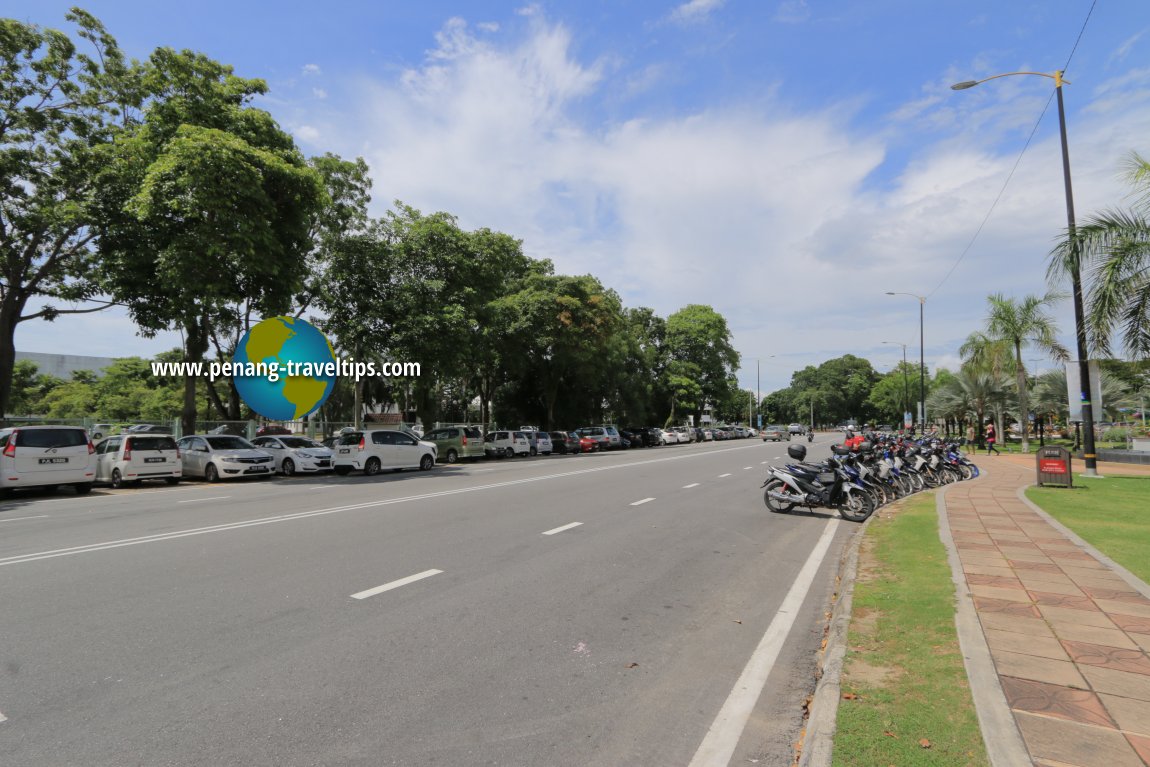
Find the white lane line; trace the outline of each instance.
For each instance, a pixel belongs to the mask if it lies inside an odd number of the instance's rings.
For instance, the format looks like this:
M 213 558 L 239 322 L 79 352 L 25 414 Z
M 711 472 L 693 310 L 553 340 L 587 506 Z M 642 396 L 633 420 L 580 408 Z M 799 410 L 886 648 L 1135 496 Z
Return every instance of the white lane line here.
M 574 522 L 542 533 L 542 535 L 550 536 L 582 525 L 584 523 L 578 522 Z
M 628 505 L 634 506 L 638 506 L 655 500 L 655 497 L 649 497 L 633 502 Z
M 719 475 L 719 478 L 723 478 L 731 476 L 731 473 L 726 473 Z
M 697 483 L 693 483 L 683 486 L 682 490 L 683 489 L 688 489 L 693 488 L 699 486 L 700 483 L 695 482 Z
M 351 598 L 362 600 L 399 587 L 442 573 L 442 570 L 434 569 L 430 569 L 377 587 L 356 593 L 351 595 Z
M 0 723 L 7 721 L 7 717 L 1 712 L 0 713 Z
M 744 469 L 742 470 L 749 470 L 753 468 L 753 466 L 747 466 L 742 468 Z
M 50 515 L 36 515 L 34 516 L 29 516 L 21 517 L 6 519 L 0 519 L 0 522 L 7 522 L 23 520 L 41 518 L 45 518 Z
M 762 460 L 761 465 L 765 465 L 769 462 L 765 461 L 763 461 Z
M 223 496 L 200 498 L 177 501 L 178 504 L 201 502 L 216 500 L 228 499 L 233 496 Z
M 830 520 L 793 584 L 689 765 L 689 767 L 709 767 L 728 764 L 751 714 L 829 548 L 840 519 L 836 517 Z
M 688 453 L 675 456 L 608 465 L 474 486 L 346 505 L 278 515 L 239 522 L 221 524 L 166 533 L 103 542 L 0 558 L 0 567 L 66 556 L 170 540 L 191 536 L 235 530 L 250 527 L 377 507 L 538 482 L 548 480 L 664 462 L 708 456 L 725 452 L 748 449 L 748 447 L 734 447 L 705 452 Z

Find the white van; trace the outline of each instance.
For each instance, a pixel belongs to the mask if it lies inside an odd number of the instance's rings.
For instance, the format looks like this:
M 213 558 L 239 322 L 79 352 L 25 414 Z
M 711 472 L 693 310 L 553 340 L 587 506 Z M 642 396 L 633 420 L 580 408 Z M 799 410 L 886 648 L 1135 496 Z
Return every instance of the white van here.
M 163 479 L 169 484 L 178 484 L 182 477 L 182 459 L 175 439 L 170 436 L 139 433 L 109 437 L 96 446 L 95 482 L 107 483 L 118 489 L 128 485 L 139 485 L 144 479 Z
M 7 493 L 14 488 L 72 485 L 78 494 L 88 493 L 92 488 L 95 475 L 94 446 L 85 430 L 78 426 L 25 426 L 0 429 L 0 491 Z
M 365 432 L 353 431 L 342 436 L 336 444 L 334 470 L 337 475 L 344 476 L 355 470 L 361 470 L 368 476 L 374 475 L 385 469 L 401 470 L 411 468 L 427 471 L 434 467 L 437 457 L 437 446 L 433 443 L 420 441 L 409 433 L 393 430 L 375 430 Z

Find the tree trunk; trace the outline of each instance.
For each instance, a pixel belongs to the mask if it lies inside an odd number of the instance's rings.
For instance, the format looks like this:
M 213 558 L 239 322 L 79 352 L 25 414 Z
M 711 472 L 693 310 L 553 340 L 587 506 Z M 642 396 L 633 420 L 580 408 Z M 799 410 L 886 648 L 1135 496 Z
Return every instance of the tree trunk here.
M 191 363 L 203 362 L 209 343 L 206 316 L 200 316 L 185 320 L 185 361 Z M 181 417 L 181 426 L 183 434 L 188 435 L 195 433 L 196 412 L 196 376 L 186 374 L 185 378 L 184 399 Z
M 14 335 L 18 321 L 10 315 L 6 305 L 0 312 L 0 418 L 5 417 L 8 413 L 12 391 L 15 357 Z

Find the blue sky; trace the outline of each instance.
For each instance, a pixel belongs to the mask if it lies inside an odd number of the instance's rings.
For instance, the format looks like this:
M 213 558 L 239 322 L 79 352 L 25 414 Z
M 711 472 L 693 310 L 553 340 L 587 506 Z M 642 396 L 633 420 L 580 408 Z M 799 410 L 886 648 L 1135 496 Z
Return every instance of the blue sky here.
M 666 315 L 689 303 L 710 303 L 727 317 L 745 362 L 741 382 L 753 389 L 759 357 L 763 392 L 787 385 L 792 371 L 850 351 L 887 370 L 902 354 L 885 340 L 908 343 L 917 358 L 919 308 L 914 298 L 885 296 L 885 290 L 926 295 L 926 363 L 955 367 L 958 344 L 984 320 L 986 295 L 1043 293 L 1046 253 L 1066 223 L 1056 113 L 1052 104 L 981 235 L 944 282 L 989 210 L 1052 92 L 1049 79 L 1006 77 L 960 93 L 950 83 L 1018 70 L 1052 72 L 1066 65 L 1092 0 L 1013 1 L 953 0 L 690 0 L 686 2 L 353 2 L 260 4 L 210 1 L 193 3 L 93 2 L 87 4 L 132 56 L 144 57 L 157 45 L 198 49 L 270 84 L 262 102 L 306 152 L 363 156 L 372 168 L 376 214 L 397 198 L 426 212 L 448 210 L 467 228 L 492 227 L 522 238 L 528 254 L 552 258 L 562 272 L 596 274 L 631 306 L 647 305 Z M 1098 0 L 1068 68 L 1066 101 L 1078 216 L 1127 201 L 1120 163 L 1133 149 L 1150 155 L 1150 4 L 1144 0 Z M 126 317 L 109 312 L 21 327 L 16 348 L 27 351 L 145 356 L 178 343 L 178 336 L 140 339 Z M 3 14 L 61 28 L 67 3 L 7 0 Z M 1073 318 L 1068 302 L 1057 313 L 1068 344 Z

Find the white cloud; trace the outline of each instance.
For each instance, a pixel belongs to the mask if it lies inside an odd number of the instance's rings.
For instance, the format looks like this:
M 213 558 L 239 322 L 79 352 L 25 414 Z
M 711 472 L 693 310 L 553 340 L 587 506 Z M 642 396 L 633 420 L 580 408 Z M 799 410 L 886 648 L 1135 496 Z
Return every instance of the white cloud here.
M 321 88 L 312 88 L 312 95 L 321 100 L 327 99 L 328 95 L 326 90 Z
M 313 144 L 318 142 L 321 137 L 321 132 L 315 127 L 308 125 L 301 125 L 293 131 L 294 135 L 302 141 Z
M 705 20 L 715 11 L 724 6 L 725 0 L 690 0 L 673 9 L 669 16 L 669 20 L 680 23 L 692 23 Z
M 322 73 L 319 65 L 312 63 L 302 66 L 302 74 L 306 76 L 316 76 Z
M 779 4 L 774 20 L 784 23 L 801 23 L 807 21 L 810 17 L 810 11 L 807 5 L 807 0 L 785 0 Z

